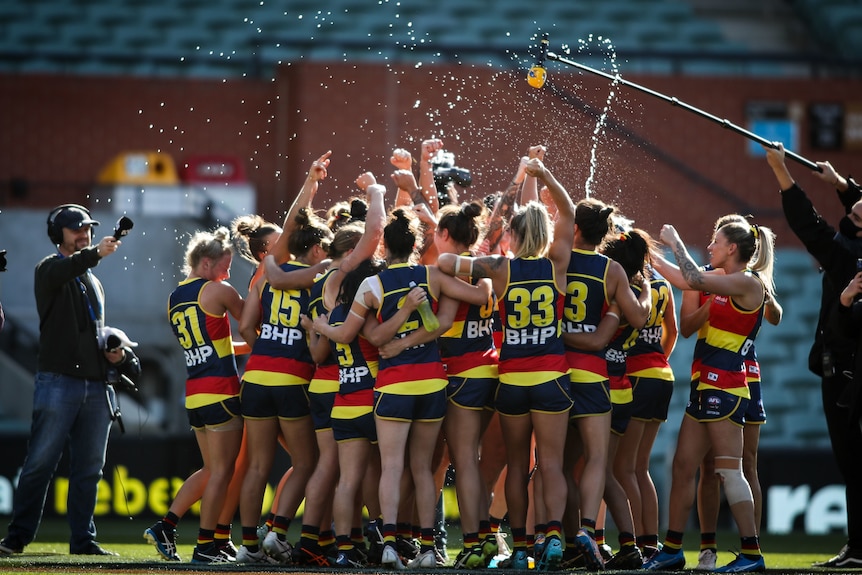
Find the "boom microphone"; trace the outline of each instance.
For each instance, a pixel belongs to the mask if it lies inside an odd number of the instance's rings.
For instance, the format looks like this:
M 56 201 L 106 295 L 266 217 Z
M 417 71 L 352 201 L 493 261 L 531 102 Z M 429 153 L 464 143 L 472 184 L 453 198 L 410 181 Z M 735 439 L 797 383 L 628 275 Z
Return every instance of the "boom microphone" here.
M 529 69 L 527 79 L 529 85 L 537 89 L 542 88 L 546 81 L 547 75 L 544 65 L 548 50 L 549 41 L 547 32 L 545 33 L 540 41 L 539 50 L 539 54 L 536 65 L 535 65 Z

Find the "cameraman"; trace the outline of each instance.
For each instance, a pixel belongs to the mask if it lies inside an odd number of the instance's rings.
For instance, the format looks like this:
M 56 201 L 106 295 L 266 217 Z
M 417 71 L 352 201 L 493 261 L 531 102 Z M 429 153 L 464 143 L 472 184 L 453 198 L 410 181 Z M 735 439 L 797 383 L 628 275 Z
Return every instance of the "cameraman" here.
M 857 341 L 839 326 L 842 290 L 857 276 L 857 259 L 862 257 L 862 190 L 852 179 L 840 176 L 828 162 L 817 163 L 822 172 L 814 172 L 817 177 L 835 187 L 847 214 L 839 222 L 838 231 L 824 220 L 800 186 L 795 182 L 786 165 L 784 146 L 779 144 L 776 149 L 766 148 L 767 161 L 779 183 L 783 210 L 789 226 L 823 270 L 820 312 L 809 359 L 809 370 L 820 377 L 823 407 L 834 458 L 845 483 L 845 489 L 848 541 L 835 557 L 813 565 L 829 569 L 862 568 L 862 432 L 850 409 L 857 377 Z
M 0 557 L 22 552 L 25 546 L 34 540 L 40 522 L 49 485 L 67 442 L 69 446 L 68 520 L 71 533 L 69 553 L 85 555 L 117 555 L 104 549 L 95 541 L 96 531 L 93 519 L 98 483 L 101 477 L 116 399 L 114 390 L 106 384 L 107 368 L 136 360 L 121 347 L 103 351 L 98 340 L 99 329 L 104 325 L 104 292 L 101 284 L 90 271 L 101 259 L 114 253 L 121 242 L 109 235 L 92 246 L 93 226 L 99 224 L 82 205 L 66 204 L 53 209 L 48 216 L 48 235 L 57 251 L 36 265 L 34 288 L 40 323 L 40 339 L 29 448 L 14 495 L 12 516 L 7 535 L 0 543 Z

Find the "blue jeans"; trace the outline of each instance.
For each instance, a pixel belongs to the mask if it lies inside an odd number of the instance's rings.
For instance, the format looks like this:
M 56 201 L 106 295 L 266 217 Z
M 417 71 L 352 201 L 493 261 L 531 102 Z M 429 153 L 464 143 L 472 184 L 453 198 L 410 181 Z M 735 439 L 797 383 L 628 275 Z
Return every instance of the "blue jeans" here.
M 102 381 L 86 380 L 50 372 L 37 372 L 35 380 L 32 423 L 28 450 L 14 495 L 12 520 L 9 525 L 8 539 L 24 546 L 33 541 L 41 520 L 48 489 L 67 442 L 69 446 L 69 468 L 68 519 L 71 533 L 70 552 L 86 549 L 97 536 L 93 516 L 96 500 L 98 484 L 102 476 L 110 428 L 112 422 L 106 394 L 115 392 Z

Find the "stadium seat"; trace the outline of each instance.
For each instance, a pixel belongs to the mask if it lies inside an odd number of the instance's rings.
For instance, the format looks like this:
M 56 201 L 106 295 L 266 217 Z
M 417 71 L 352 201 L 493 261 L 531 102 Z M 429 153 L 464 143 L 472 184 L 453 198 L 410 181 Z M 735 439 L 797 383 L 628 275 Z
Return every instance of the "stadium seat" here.
M 148 27 L 134 26 L 130 26 L 115 27 L 113 30 L 115 48 L 122 52 L 140 53 L 152 49 L 156 49 L 161 45 L 164 40 L 164 35 L 161 31 Z
M 649 18 L 659 20 L 666 23 L 677 24 L 682 24 L 690 20 L 693 16 L 693 11 L 691 6 L 684 2 L 675 1 L 671 2 L 663 2 L 650 7 L 648 12 Z
M 82 21 L 93 23 L 93 25 L 109 28 L 119 25 L 136 22 L 136 13 L 123 5 L 101 1 L 97 3 L 95 2 L 87 6 L 82 16 Z
M 640 49 L 680 53 L 734 49 L 712 21 L 698 19 L 690 3 L 683 0 L 549 0 L 539 12 L 527 14 L 521 0 L 495 0 L 493 5 L 484 0 L 440 0 L 434 3 L 354 0 L 337 0 L 324 4 L 310 0 L 180 0 L 164 3 L 141 0 L 42 0 L 29 4 L 20 0 L 0 3 L 0 47 L 21 48 L 34 57 L 48 49 L 69 57 L 55 60 L 58 70 L 74 72 L 78 63 L 97 53 L 147 57 L 155 42 L 160 49 L 151 61 L 153 67 L 129 64 L 129 70 L 155 69 L 162 65 L 172 68 L 171 50 L 176 60 L 200 50 L 233 51 L 243 47 L 333 41 L 340 53 L 363 59 L 384 58 L 400 44 L 435 42 L 442 47 L 460 46 L 472 48 L 458 57 L 463 61 L 503 64 L 499 53 L 528 43 L 544 30 L 551 33 L 553 46 L 578 46 L 578 41 L 593 36 L 590 49 L 599 48 L 598 37 L 610 39 L 617 50 L 636 51 Z M 664 73 L 681 71 L 671 59 L 653 57 L 628 63 L 629 71 Z M 681 68 L 700 74 L 747 72 L 747 65 L 716 65 L 707 61 Z M 851 55 L 857 53 L 855 15 L 836 18 L 843 23 L 843 43 Z M 306 58 L 332 57 L 332 47 L 318 46 L 303 53 Z M 823 5 L 837 14 L 853 5 L 847 0 L 824 0 Z M 767 68 L 771 75 L 781 67 Z M 213 62 L 224 73 L 223 63 Z M 38 65 L 50 65 L 50 57 Z
M 21 20 L 31 19 L 32 15 L 32 12 L 27 5 L 21 2 L 2 2 L 0 5 L 0 22 L 4 27 L 8 27 L 18 21 Z
M 62 40 L 69 48 L 70 52 L 81 50 L 86 52 L 92 49 L 105 45 L 110 39 L 110 33 L 107 29 L 100 26 L 94 26 L 89 23 L 79 21 L 66 24 L 60 28 L 59 35 Z
M 34 20 L 41 22 L 48 26 L 60 26 L 80 19 L 81 11 L 76 5 L 60 2 L 41 2 L 32 4 L 33 16 Z
M 24 20 L 18 22 L 9 32 L 6 38 L 7 45 L 37 52 L 43 52 L 52 48 L 57 48 L 57 35 L 54 30 L 37 20 Z M 59 43 L 61 50 L 63 45 Z
M 690 20 L 680 25 L 678 29 L 680 34 L 695 48 L 699 49 L 701 48 L 717 46 L 724 42 L 724 37 L 719 27 L 715 22 L 702 20 Z
M 136 11 L 137 18 L 141 25 L 159 28 L 169 28 L 187 26 L 193 25 L 189 20 L 188 13 L 182 10 L 175 3 L 162 3 L 146 4 L 139 7 Z
M 776 251 L 775 264 L 775 270 L 776 274 L 790 274 L 796 276 L 807 274 L 812 271 L 818 270 L 816 261 L 807 251 L 800 249 L 781 249 Z

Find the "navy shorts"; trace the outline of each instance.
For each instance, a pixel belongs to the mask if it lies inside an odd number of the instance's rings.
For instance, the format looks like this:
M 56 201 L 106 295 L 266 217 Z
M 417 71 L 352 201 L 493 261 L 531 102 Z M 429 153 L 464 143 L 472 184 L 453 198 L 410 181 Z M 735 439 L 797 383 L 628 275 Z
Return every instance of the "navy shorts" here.
M 250 419 L 270 419 L 277 418 L 290 420 L 303 418 L 310 414 L 310 408 L 307 390 L 309 384 L 269 386 L 242 381 L 240 396 L 243 417 Z
M 422 395 L 403 395 L 391 393 L 385 393 L 375 390 L 374 395 L 374 415 L 382 419 L 400 421 L 438 421 L 444 418 L 446 411 L 447 401 L 445 388 L 438 391 Z
M 315 431 L 325 431 L 332 429 L 331 418 L 332 407 L 337 392 L 313 393 L 308 393 L 312 420 L 314 425 Z
M 762 424 L 766 422 L 766 414 L 762 396 L 762 386 L 760 381 L 755 382 L 749 382 L 748 385 L 751 397 L 747 408 L 744 415 L 744 422 L 747 424 Z
M 499 382 L 497 378 L 467 378 L 455 376 L 449 376 L 446 391 L 448 400 L 459 407 L 466 409 L 479 410 L 488 409 L 493 410 L 494 398 Z
M 551 413 L 551 414 L 568 412 L 572 406 L 572 400 L 568 392 L 569 376 L 566 374 L 558 378 L 532 386 L 524 386 L 507 384 L 501 382 L 498 387 L 495 399 L 495 408 L 500 414 L 510 416 L 521 416 L 532 412 Z
M 331 423 L 334 438 L 336 442 L 344 442 L 358 440 L 366 440 L 373 444 L 377 444 L 377 435 L 373 412 L 370 412 L 358 417 L 348 419 L 332 418 Z
M 685 413 L 699 422 L 708 423 L 728 419 L 741 427 L 744 423 L 744 415 L 749 403 L 748 399 L 719 390 L 713 389 L 700 390 L 702 391 L 692 390 Z
M 630 377 L 633 389 L 632 418 L 637 420 L 663 422 L 667 420 L 668 410 L 674 387 L 674 381 L 644 377 Z
M 239 397 L 234 396 L 220 402 L 196 408 L 187 409 L 187 416 L 191 427 L 196 430 L 216 428 L 224 426 L 234 421 L 235 419 L 241 421 L 241 407 Z
M 569 387 L 572 399 L 574 403 L 571 412 L 571 418 L 605 414 L 611 412 L 612 406 L 610 395 L 609 380 L 605 380 L 601 382 L 591 383 L 578 383 L 570 382 Z
M 617 435 L 622 436 L 626 431 L 631 418 L 633 402 L 629 402 L 622 404 L 612 404 L 611 427 L 611 431 Z

